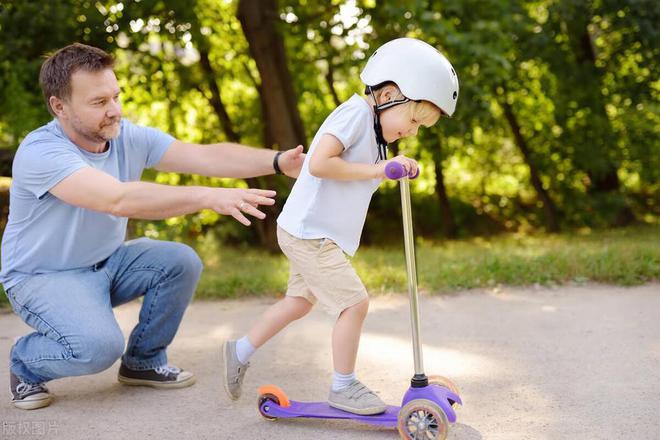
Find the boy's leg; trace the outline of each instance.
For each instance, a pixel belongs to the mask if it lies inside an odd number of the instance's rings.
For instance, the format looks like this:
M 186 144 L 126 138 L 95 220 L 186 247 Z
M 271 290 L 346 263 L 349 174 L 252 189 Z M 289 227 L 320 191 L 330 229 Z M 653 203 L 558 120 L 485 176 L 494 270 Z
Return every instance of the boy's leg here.
M 355 373 L 355 366 L 362 326 L 368 310 L 368 298 L 342 311 L 335 324 L 332 337 L 334 376 L 328 400 L 330 406 L 360 415 L 372 415 L 384 412 L 387 408 L 386 404 L 373 392 L 357 379 Z
M 365 299 L 354 306 L 349 307 L 341 312 L 337 320 L 333 329 L 332 338 L 333 364 L 335 372 L 346 375 L 354 372 L 362 327 L 363 323 L 368 311 L 369 299 Z
M 355 377 L 355 365 L 362 326 L 368 310 L 368 296 L 365 288 L 343 251 L 332 240 L 323 240 L 320 244 L 313 265 L 305 265 L 301 270 L 303 277 L 320 302 L 339 314 L 332 336 L 334 374 L 333 381 L 328 400 L 330 406 L 357 414 L 370 415 L 382 413 L 388 408 L 382 400 Z
M 112 281 L 110 293 L 113 307 L 130 301 L 140 296 L 144 296 L 138 323 L 131 333 L 126 350 L 123 355 L 119 378 L 122 383 L 134 385 L 144 385 L 160 387 L 178 387 L 191 385 L 195 382 L 192 374 L 167 365 L 166 349 L 172 341 L 194 292 L 202 270 L 202 264 L 196 253 L 189 247 L 183 244 L 142 238 L 125 243 L 110 257 L 103 268 Z
M 223 364 L 224 368 L 223 377 L 225 390 L 232 401 L 237 399 L 241 396 L 242 385 L 246 370 L 249 366 L 249 356 L 256 350 L 290 323 L 306 315 L 314 305 L 304 297 L 287 295 L 267 310 L 255 323 L 246 335 L 238 341 L 226 341 L 223 346 Z
M 292 322 L 303 317 L 312 309 L 313 305 L 310 301 L 303 297 L 286 295 L 284 298 L 273 305 L 256 321 L 247 334 L 248 341 L 256 348 L 260 347 Z M 240 359 L 243 361 L 247 362 L 247 359 Z
M 13 384 L 24 390 L 30 385 L 35 385 L 59 378 L 97 373 L 108 368 L 120 357 L 124 347 L 124 338 L 112 312 L 109 294 L 109 280 L 105 273 L 89 268 L 33 276 L 10 289 L 7 295 L 15 312 L 36 331 L 18 339 L 10 353 L 10 372 Z M 27 408 L 19 393 L 14 392 L 14 405 L 20 408 Z M 50 401 L 50 395 L 45 403 L 47 405 Z

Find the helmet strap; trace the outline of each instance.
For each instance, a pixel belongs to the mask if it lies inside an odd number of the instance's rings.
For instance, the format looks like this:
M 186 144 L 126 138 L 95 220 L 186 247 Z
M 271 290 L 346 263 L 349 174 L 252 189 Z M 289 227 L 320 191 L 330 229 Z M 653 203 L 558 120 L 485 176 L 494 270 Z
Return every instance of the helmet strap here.
M 378 146 L 378 157 L 377 162 L 387 159 L 387 143 L 384 138 L 382 132 L 382 127 L 380 121 L 380 114 L 385 110 L 401 104 L 407 103 L 411 100 L 405 97 L 401 99 L 386 102 L 382 104 L 378 105 L 374 94 L 374 90 L 371 86 L 367 86 L 367 90 L 373 100 L 374 104 L 373 108 L 374 110 L 374 129 Z

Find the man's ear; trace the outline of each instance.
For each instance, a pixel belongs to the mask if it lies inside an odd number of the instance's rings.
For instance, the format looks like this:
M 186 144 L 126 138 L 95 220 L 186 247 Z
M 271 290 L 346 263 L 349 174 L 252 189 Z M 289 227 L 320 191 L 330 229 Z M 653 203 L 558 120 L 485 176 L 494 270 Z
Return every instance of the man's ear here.
M 49 100 L 49 104 L 54 114 L 58 117 L 62 117 L 64 114 L 64 101 L 61 99 L 55 96 L 50 96 Z

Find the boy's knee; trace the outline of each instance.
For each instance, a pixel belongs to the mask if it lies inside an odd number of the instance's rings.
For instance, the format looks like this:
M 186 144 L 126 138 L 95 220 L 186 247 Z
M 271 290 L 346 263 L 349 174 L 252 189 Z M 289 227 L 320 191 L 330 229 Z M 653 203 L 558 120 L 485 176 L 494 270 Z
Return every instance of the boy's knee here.
M 365 318 L 368 312 L 369 304 L 369 300 L 370 299 L 366 298 L 351 306 L 346 308 L 342 313 L 346 313 L 347 312 L 358 317 Z
M 289 305 L 293 319 L 296 320 L 301 318 L 305 316 L 313 308 L 313 304 L 306 299 L 302 297 L 293 297 L 287 296 L 286 299 Z

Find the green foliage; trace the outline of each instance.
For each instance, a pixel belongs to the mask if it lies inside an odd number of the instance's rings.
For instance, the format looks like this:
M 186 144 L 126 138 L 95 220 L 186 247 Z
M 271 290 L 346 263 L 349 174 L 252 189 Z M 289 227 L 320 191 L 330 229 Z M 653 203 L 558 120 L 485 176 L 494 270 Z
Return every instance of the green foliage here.
M 564 228 L 597 227 L 624 224 L 634 218 L 642 222 L 656 222 L 660 209 L 659 83 L 652 73 L 657 70 L 660 3 L 649 0 L 601 0 L 587 3 L 564 0 L 497 1 L 455 0 L 406 0 L 394 2 L 280 0 L 277 26 L 284 39 L 288 64 L 308 140 L 334 107 L 363 88 L 358 75 L 369 54 L 384 41 L 403 36 L 419 37 L 441 49 L 451 59 L 462 83 L 456 116 L 400 144 L 401 151 L 419 158 L 424 172 L 413 188 L 416 225 L 422 237 L 437 238 L 443 229 L 438 177 L 433 171 L 436 163 L 441 167 L 452 217 L 462 237 L 486 235 L 502 231 L 533 231 L 549 227 L 540 192 L 531 183 L 534 168 Z M 262 146 L 267 116 L 262 113 L 261 80 L 236 14 L 237 1 L 191 0 L 60 1 L 3 0 L 0 4 L 0 148 L 14 149 L 28 132 L 49 120 L 36 80 L 44 54 L 77 40 L 101 47 L 115 54 L 125 115 L 136 122 L 158 127 L 185 141 L 204 143 L 233 141 Z M 246 229 L 209 211 L 160 222 L 133 222 L 132 234 L 194 241 L 209 234 L 231 243 L 258 241 L 254 229 Z M 387 187 L 375 196 L 364 235 L 366 243 L 383 243 L 398 226 L 391 213 L 399 210 L 394 187 Z M 144 178 L 166 184 L 246 185 L 245 181 L 149 172 Z M 516 129 L 530 150 L 525 155 L 515 137 Z M 509 107 L 519 127 L 513 128 L 504 111 Z M 289 188 L 278 180 L 278 192 L 285 197 Z

